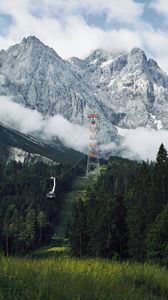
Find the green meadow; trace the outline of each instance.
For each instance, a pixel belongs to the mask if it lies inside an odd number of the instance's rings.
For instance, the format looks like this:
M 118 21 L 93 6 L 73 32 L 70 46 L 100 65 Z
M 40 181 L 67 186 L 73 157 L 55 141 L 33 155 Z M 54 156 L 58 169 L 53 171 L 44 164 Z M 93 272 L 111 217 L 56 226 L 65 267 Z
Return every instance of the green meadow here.
M 30 259 L 28 258 L 8 258 L 1 256 L 0 261 L 0 300 L 30 299 L 59 300 L 143 300 L 164 300 L 168 299 L 168 270 L 154 265 L 130 263 L 122 263 L 104 260 L 91 259 L 81 260 L 68 257 Z M 61 248 L 56 250 L 64 251 Z M 49 251 L 54 252 L 54 248 Z

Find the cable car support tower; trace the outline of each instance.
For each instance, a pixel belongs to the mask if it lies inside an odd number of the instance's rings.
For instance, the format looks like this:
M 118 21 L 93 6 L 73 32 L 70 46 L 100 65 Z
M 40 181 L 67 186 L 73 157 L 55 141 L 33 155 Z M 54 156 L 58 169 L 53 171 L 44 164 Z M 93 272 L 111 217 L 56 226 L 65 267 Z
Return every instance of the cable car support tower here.
M 92 113 L 87 115 L 89 121 L 90 133 L 89 146 L 88 153 L 87 166 L 86 173 L 86 177 L 90 176 L 95 171 L 100 172 L 99 165 L 99 156 L 97 138 L 97 132 L 99 127 L 98 125 L 99 119 L 99 115 L 95 113 Z

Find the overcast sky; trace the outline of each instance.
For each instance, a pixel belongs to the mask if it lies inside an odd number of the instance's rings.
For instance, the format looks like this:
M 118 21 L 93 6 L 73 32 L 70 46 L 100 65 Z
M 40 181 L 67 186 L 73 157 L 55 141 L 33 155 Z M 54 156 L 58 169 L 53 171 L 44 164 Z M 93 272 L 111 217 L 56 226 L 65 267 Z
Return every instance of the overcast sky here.
M 130 50 L 133 46 L 138 46 L 144 49 L 149 57 L 156 59 L 161 67 L 168 73 L 168 0 L 0 0 L 0 49 L 5 49 L 11 45 L 20 42 L 24 36 L 35 35 L 44 43 L 54 48 L 58 54 L 64 58 L 68 58 L 72 56 L 84 57 L 92 50 L 98 48 L 104 48 L 110 50 Z

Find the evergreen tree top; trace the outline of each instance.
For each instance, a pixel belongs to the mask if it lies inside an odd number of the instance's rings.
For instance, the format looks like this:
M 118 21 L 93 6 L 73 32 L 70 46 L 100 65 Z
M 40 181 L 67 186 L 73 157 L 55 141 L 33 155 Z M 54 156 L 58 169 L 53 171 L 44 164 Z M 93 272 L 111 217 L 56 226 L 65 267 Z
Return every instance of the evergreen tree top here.
M 167 163 L 168 161 L 168 154 L 166 149 L 163 144 L 162 142 L 159 149 L 159 150 L 157 154 L 156 162 L 159 164 L 162 163 L 160 164 L 164 163 Z

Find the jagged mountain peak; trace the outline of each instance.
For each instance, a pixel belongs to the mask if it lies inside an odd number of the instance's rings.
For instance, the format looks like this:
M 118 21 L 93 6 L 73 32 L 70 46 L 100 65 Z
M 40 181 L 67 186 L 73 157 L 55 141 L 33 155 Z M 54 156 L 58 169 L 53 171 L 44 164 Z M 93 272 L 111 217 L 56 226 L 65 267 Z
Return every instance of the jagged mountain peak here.
M 22 41 L 22 43 L 36 43 L 44 45 L 36 36 L 27 36 L 29 37 L 24 37 Z
M 42 42 L 35 36 L 28 36 L 23 38 L 21 43 L 17 45 L 21 47 L 22 45 L 26 45 L 28 47 L 32 47 L 32 49 L 40 48 L 42 52 L 43 51 L 47 51 L 51 53 L 57 57 L 58 59 L 58 56 L 61 60 L 62 59 L 53 48 L 50 48 L 50 47 L 46 45 Z
M 5 51 L 4 50 L 0 52 L 0 60 L 2 60 L 2 58 L 7 60 L 7 63 L 9 67 L 10 65 L 10 60 L 11 60 L 15 59 L 16 63 L 20 63 L 21 62 L 19 61 L 32 60 L 32 64 L 37 61 L 41 56 L 45 56 L 45 61 L 47 57 L 51 59 L 53 57 L 58 60 L 63 61 L 63 59 L 58 55 L 54 49 L 46 45 L 37 38 L 38 37 L 32 36 L 27 36 L 29 37 L 24 37 L 21 42 L 21 43 L 11 46 Z M 36 60 L 33 59 L 36 57 Z
M 157 62 L 156 61 L 156 60 L 150 58 L 148 61 L 150 67 L 153 68 L 159 68 L 160 70 L 160 68 Z
M 97 96 L 93 95 L 89 85 L 90 85 L 78 71 L 73 69 L 71 63 L 58 57 L 53 50 L 42 43 L 35 37 L 30 37 L 23 39 L 22 43 L 14 46 L 8 52 L 7 50 L 3 58 L 0 57 L 1 62 L 0 71 L 3 77 L 2 80 L 0 75 L 0 95 L 13 95 L 14 100 L 30 108 L 36 109 L 44 115 L 44 117 L 49 115 L 60 114 L 69 120 L 76 123 L 83 124 L 87 122 L 87 114 L 91 111 L 96 111 L 100 113 L 109 131 L 111 126 L 111 135 L 116 135 L 117 131 L 110 121 L 106 120 L 105 113 L 97 100 Z
M 114 53 L 116 52 L 106 51 L 108 50 L 97 48 L 99 49 L 97 49 L 93 51 L 85 58 L 85 62 L 92 64 L 96 64 L 98 65 L 102 63 L 111 59 L 113 60 L 114 59 L 119 56 L 124 54 L 124 52 Z
M 98 99 L 101 99 L 101 104 L 103 107 L 112 123 L 118 126 L 126 128 L 135 128 L 141 126 L 145 127 L 146 126 L 157 128 L 157 124 L 161 124 L 161 127 L 168 128 L 163 106 L 167 106 L 168 92 L 168 76 L 163 72 L 155 61 L 151 59 L 148 59 L 144 51 L 138 47 L 134 47 L 129 53 L 115 53 L 99 50 L 99 49 L 95 51 L 83 61 L 87 62 L 85 67 L 86 71 L 86 78 L 91 78 L 92 88 L 97 95 Z
M 154 60 L 150 59 L 148 60 L 145 53 L 142 49 L 135 47 L 128 53 L 122 52 L 114 53 L 101 49 L 97 49 L 91 53 L 88 57 L 81 59 L 74 57 L 66 61 L 59 57 L 54 50 L 43 44 L 40 40 L 32 36 L 23 39 L 22 43 L 11 47 L 10 50 L 0 52 L 0 95 L 6 95 L 13 96 L 14 100 L 26 106 L 40 111 L 44 116 L 49 115 L 60 114 L 72 122 L 80 124 L 86 124 L 87 120 L 87 113 L 94 111 L 99 113 L 101 117 L 101 132 L 102 140 L 106 142 L 117 139 L 117 130 L 114 126 L 129 128 L 136 128 L 142 126 L 156 127 L 160 123 L 163 128 L 168 129 L 168 125 L 166 111 L 168 111 L 168 76 L 162 71 Z
M 136 47 L 132 48 L 132 50 L 130 52 L 131 57 L 132 56 L 136 55 L 144 57 L 146 60 L 146 55 L 144 51 L 143 49 L 142 51 L 142 49 L 138 47 Z
M 129 70 L 134 72 L 138 70 L 138 69 L 142 72 L 146 73 L 148 68 L 147 61 L 147 57 L 144 51 L 141 49 L 137 47 L 136 47 L 132 49 L 128 55 L 128 67 L 131 69 Z
M 88 59 L 89 57 L 93 59 L 108 55 L 110 54 L 105 50 L 100 48 L 99 48 L 95 50 L 92 50 L 88 56 L 87 57 Z

